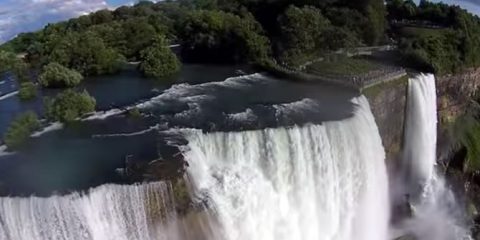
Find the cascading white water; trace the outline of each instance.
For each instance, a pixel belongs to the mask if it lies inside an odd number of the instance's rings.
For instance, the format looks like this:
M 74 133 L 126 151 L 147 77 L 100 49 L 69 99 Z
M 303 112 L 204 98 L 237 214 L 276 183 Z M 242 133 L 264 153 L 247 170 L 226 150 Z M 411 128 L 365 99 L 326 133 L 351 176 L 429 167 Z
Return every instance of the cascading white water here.
M 129 186 L 105 185 L 92 190 L 86 195 L 75 194 L 64 196 L 54 196 L 47 198 L 32 197 L 28 198 L 0 198 L 0 240 L 81 240 L 85 239 L 106 240 L 125 240 L 136 239 L 140 240 L 159 239 L 163 240 L 180 239 L 175 237 L 178 232 L 174 224 L 176 220 L 175 207 L 171 192 L 171 186 L 165 183 L 146 184 Z
M 366 99 L 361 97 L 354 100 L 357 105 L 357 110 L 352 118 L 336 122 L 327 122 L 322 125 L 308 125 L 301 127 L 270 129 L 254 131 L 205 134 L 198 130 L 189 131 L 186 136 L 189 142 L 185 155 L 190 164 L 188 170 L 195 192 L 205 200 L 220 223 L 218 239 L 235 240 L 359 240 L 386 240 L 389 217 L 388 181 L 384 162 L 385 156 L 378 130 Z
M 435 84 L 435 80 L 433 75 L 419 75 L 417 78 L 409 79 L 405 135 L 402 168 L 404 175 L 404 179 L 410 192 L 407 194 L 414 195 L 423 192 L 424 188 L 431 180 L 434 174 L 436 162 L 437 119 L 436 89 Z
M 58 240 L 124 240 L 317 240 L 387 240 L 389 219 L 388 181 L 385 164 L 385 154 L 375 121 L 365 97 L 359 97 L 352 100 L 356 107 L 352 117 L 344 120 L 326 122 L 320 125 L 310 124 L 299 126 L 239 132 L 204 133 L 200 130 L 180 130 L 189 141 L 183 152 L 189 164 L 188 176 L 195 198 L 206 205 L 206 209 L 195 209 L 184 215 L 177 216 L 171 186 L 166 183 L 154 183 L 129 186 L 106 185 L 92 190 L 85 194 L 75 194 L 45 198 L 0 198 L 0 240 Z M 224 92 L 225 83 L 233 93 L 249 84 L 269 81 L 253 76 L 200 86 L 178 86 L 139 107 L 165 106 L 173 99 L 182 99 L 189 108 L 174 117 L 191 121 L 203 111 L 198 104 L 199 100 L 214 99 L 208 91 L 215 87 Z M 318 99 L 312 98 L 313 94 L 303 99 L 291 98 L 284 101 L 272 101 L 276 119 L 283 116 L 295 116 L 297 112 L 310 116 L 312 109 L 322 109 Z M 231 120 L 243 122 L 256 115 L 249 109 L 245 111 L 226 115 Z
M 446 185 L 441 175 L 437 174 L 435 167 L 436 163 L 437 117 L 437 112 L 435 78 L 432 74 L 427 75 L 423 74 L 409 80 L 404 152 L 402 170 L 403 177 L 400 181 L 404 185 L 401 193 L 409 196 L 412 207 L 412 218 L 407 220 L 402 227 L 407 234 L 413 234 L 420 240 L 450 240 L 469 239 L 468 231 L 462 225 L 458 215 L 460 209 L 454 195 Z

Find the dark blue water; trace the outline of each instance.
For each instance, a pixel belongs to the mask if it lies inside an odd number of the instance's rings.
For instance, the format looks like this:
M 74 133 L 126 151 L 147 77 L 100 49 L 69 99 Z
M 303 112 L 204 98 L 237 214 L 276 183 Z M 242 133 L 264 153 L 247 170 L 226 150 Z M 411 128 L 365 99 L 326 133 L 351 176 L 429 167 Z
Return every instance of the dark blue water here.
M 183 139 L 176 129 L 195 128 L 207 131 L 231 131 L 250 130 L 316 123 L 347 118 L 351 115 L 354 107 L 350 99 L 359 94 L 330 85 L 298 83 L 280 80 L 259 74 L 238 77 L 236 71 L 240 67 L 224 66 L 186 65 L 178 75 L 157 82 L 143 78 L 132 68 L 114 76 L 106 76 L 87 79 L 78 89 L 85 89 L 97 99 L 97 110 L 123 109 L 134 106 L 138 107 L 143 113 L 143 118 L 131 118 L 124 114 L 116 114 L 106 118 L 99 118 L 89 121 L 81 121 L 65 126 L 60 130 L 52 131 L 33 138 L 27 142 L 26 146 L 15 154 L 0 156 L 0 195 L 49 195 L 54 192 L 65 193 L 76 190 L 83 190 L 106 183 L 127 183 L 129 179 L 122 179 L 115 169 L 125 167 L 125 160 L 128 155 L 136 161 L 153 161 L 161 156 L 165 159 L 176 159 L 170 156 L 178 152 L 167 143 L 175 142 L 184 145 Z M 42 115 L 42 102 L 40 98 L 32 102 L 22 103 L 14 96 L 0 101 L 0 132 L 4 131 L 13 117 L 26 110 L 33 110 Z M 53 96 L 58 90 L 41 91 L 40 96 Z
M 0 194 L 21 195 L 48 195 L 54 192 L 64 193 L 74 190 L 81 190 L 108 182 L 123 182 L 114 169 L 124 167 L 125 157 L 132 154 L 135 159 L 152 161 L 158 157 L 158 131 L 150 131 L 135 136 L 115 137 L 100 137 L 103 135 L 129 133 L 145 130 L 154 125 L 151 118 L 133 119 L 120 114 L 104 120 L 83 121 L 68 125 L 60 130 L 49 132 L 28 141 L 25 147 L 16 153 L 9 155 L 0 156 Z M 159 94 L 173 84 L 183 83 L 198 84 L 209 81 L 222 81 L 227 78 L 234 75 L 238 67 L 232 66 L 214 66 L 186 65 L 178 75 L 159 81 L 142 78 L 134 69 L 128 69 L 121 73 L 113 76 L 105 76 L 86 79 L 79 89 L 85 89 L 97 99 L 97 110 L 105 110 L 134 105 Z M 0 101 L 0 135 L 3 135 L 9 124 L 15 116 L 27 110 L 32 110 L 42 116 L 43 111 L 42 100 L 43 96 L 54 96 L 59 90 L 47 90 L 39 93 L 39 97 L 35 100 L 30 102 L 21 102 L 16 95 Z M 15 79 L 6 77 L 1 90 L 11 92 L 17 89 Z

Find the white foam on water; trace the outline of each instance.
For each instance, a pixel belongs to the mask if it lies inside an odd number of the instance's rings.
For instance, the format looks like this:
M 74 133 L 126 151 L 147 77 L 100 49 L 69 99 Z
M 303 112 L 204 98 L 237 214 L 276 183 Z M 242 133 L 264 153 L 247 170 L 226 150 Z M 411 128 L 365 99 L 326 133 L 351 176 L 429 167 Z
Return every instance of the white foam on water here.
M 6 94 L 0 96 L 0 101 L 3 100 L 4 100 L 11 97 L 18 95 L 19 91 L 16 91 Z
M 204 90 L 209 88 L 216 87 L 235 88 L 242 89 L 246 87 L 250 84 L 254 82 L 263 81 L 271 81 L 266 77 L 258 73 L 236 77 L 227 78 L 226 80 L 218 82 L 210 82 L 196 85 L 192 85 L 185 83 L 174 85 L 159 95 L 152 98 L 151 99 L 137 105 L 136 107 L 141 108 L 141 109 L 154 107 L 165 103 L 172 100 L 190 102 L 188 97 L 196 97 L 202 94 Z
M 128 137 L 142 135 L 156 130 L 160 130 L 161 127 L 164 127 L 159 124 L 152 126 L 144 130 L 139 131 L 130 133 L 125 133 L 107 134 L 102 134 L 94 135 L 91 137 L 96 138 L 100 138 L 119 137 Z
M 109 117 L 121 114 L 125 112 L 125 110 L 116 108 L 105 111 L 101 111 L 95 112 L 90 116 L 89 116 L 85 118 L 81 120 L 83 121 L 102 120 L 103 120 Z
M 255 114 L 252 109 L 248 108 L 245 111 L 236 113 L 227 114 L 227 119 L 238 122 L 242 123 L 243 122 L 254 121 L 259 118 L 255 115 Z
M 7 146 L 5 145 L 0 145 L 0 157 L 3 156 L 5 156 L 14 154 L 14 152 L 7 152 Z
M 55 123 L 52 123 L 46 127 L 39 131 L 35 132 L 30 136 L 32 137 L 39 137 L 49 132 L 55 131 L 63 129 L 64 125 L 62 123 L 58 122 L 53 122 Z

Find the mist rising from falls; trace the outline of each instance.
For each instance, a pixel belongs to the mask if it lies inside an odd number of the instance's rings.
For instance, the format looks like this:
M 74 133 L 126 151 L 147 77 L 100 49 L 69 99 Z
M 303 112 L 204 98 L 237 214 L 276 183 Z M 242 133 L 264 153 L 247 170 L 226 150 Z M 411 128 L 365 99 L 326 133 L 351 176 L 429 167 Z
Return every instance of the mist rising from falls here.
M 407 233 L 413 234 L 420 240 L 449 240 L 468 239 L 468 232 L 461 222 L 461 211 L 452 192 L 447 186 L 442 176 L 435 171 L 436 160 L 437 122 L 437 112 L 435 79 L 433 75 L 426 75 L 422 74 L 413 79 L 409 79 L 404 152 L 402 165 L 401 186 L 398 190 L 396 199 L 402 199 L 403 194 L 410 202 L 412 210 L 412 218 L 406 221 L 402 226 Z
M 219 239 L 234 240 L 334 240 L 386 240 L 389 218 L 388 182 L 384 161 L 385 155 L 377 128 L 367 101 L 363 96 L 354 100 L 358 105 L 353 118 L 336 122 L 327 122 L 322 125 L 308 125 L 300 127 L 269 129 L 254 131 L 205 134 L 195 129 L 187 133 L 188 145 L 185 156 L 190 164 L 188 171 L 195 191 L 199 197 L 205 200 L 220 223 L 219 232 Z

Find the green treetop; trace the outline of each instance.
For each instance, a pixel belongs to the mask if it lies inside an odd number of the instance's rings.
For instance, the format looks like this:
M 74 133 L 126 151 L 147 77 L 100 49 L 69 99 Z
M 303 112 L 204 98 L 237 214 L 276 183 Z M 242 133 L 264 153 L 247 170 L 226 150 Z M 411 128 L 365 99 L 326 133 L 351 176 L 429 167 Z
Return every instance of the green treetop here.
M 42 86 L 47 87 L 55 88 L 62 87 L 72 87 L 77 85 L 83 80 L 83 76 L 78 72 L 74 70 L 67 68 L 56 62 L 52 62 L 45 66 L 40 76 L 39 75 L 39 80 Z
M 166 42 L 163 36 L 159 36 L 155 41 L 153 41 L 152 45 L 142 50 L 140 54 L 141 58 L 141 62 L 139 68 L 142 73 L 147 77 L 160 78 L 164 77 L 169 76 L 179 71 L 180 67 L 180 63 L 176 56 L 166 44 Z
M 53 99 L 45 98 L 45 110 L 47 118 L 54 121 L 67 122 L 74 121 L 86 114 L 94 111 L 96 103 L 95 99 L 89 95 L 86 91 L 79 93 L 69 89 L 59 94 Z

